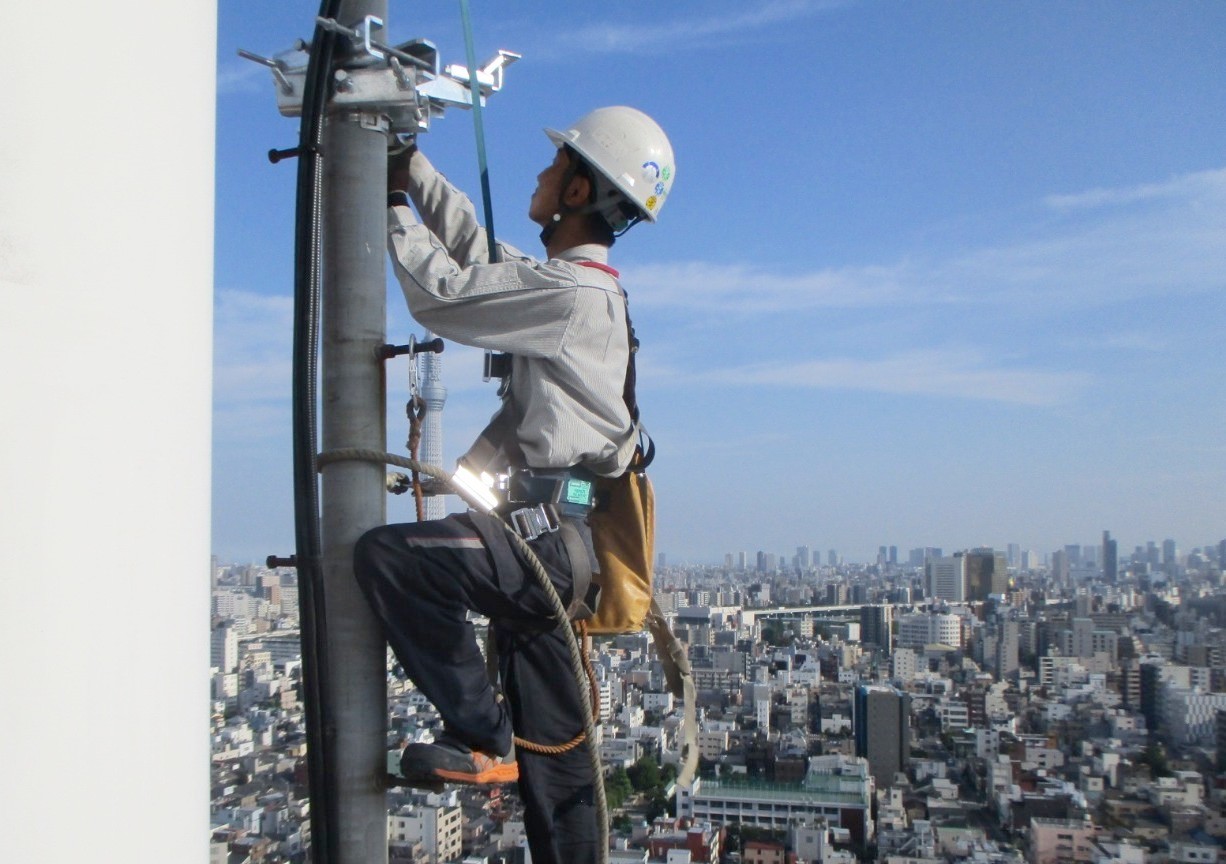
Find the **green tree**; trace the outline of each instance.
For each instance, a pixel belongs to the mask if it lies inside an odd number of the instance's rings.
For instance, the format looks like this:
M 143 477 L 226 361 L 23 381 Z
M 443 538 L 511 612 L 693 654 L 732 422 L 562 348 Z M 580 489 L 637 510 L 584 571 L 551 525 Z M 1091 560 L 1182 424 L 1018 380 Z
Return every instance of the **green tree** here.
M 633 791 L 633 787 L 625 769 L 619 766 L 612 772 L 605 785 L 607 802 L 610 809 L 615 809 L 622 806 L 625 801 Z
M 667 814 L 668 810 L 668 802 L 660 792 L 654 792 L 649 799 L 646 815 L 647 821 L 650 822 L 659 817 Z
M 645 755 L 638 760 L 626 773 L 634 790 L 640 792 L 650 792 L 657 789 L 662 785 L 659 766 L 651 756 Z

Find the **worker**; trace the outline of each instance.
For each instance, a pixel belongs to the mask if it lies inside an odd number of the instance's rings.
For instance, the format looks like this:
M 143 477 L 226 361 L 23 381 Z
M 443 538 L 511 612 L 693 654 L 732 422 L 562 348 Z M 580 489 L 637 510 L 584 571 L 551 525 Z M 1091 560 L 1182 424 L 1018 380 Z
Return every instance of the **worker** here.
M 672 149 L 663 131 L 649 116 L 631 107 L 598 108 L 563 130 L 544 130 L 556 148 L 527 205 L 529 218 L 540 226 L 546 260 L 536 260 L 501 242 L 493 262 L 471 201 L 447 181 L 413 145 L 389 159 L 389 252 L 411 313 L 420 324 L 444 338 L 511 356 L 499 411 L 460 465 L 474 474 L 509 474 L 507 500 L 496 509 L 526 538 L 572 618 L 588 616 L 599 600 L 590 576 L 596 567 L 587 515 L 595 502 L 589 491 L 595 478 L 622 476 L 640 444 L 633 414 L 631 335 L 625 293 L 607 257 L 616 237 L 639 221 L 655 222 L 676 177 Z M 527 744 L 562 746 L 584 732 L 582 700 L 590 696 L 574 679 L 565 633 L 528 564 L 496 518 L 476 509 L 439 520 L 383 526 L 365 533 L 355 548 L 355 575 L 400 664 L 441 715 L 443 725 L 432 744 L 410 743 L 401 756 L 401 772 L 411 784 L 517 782 L 525 813 L 525 828 L 534 864 L 582 864 L 599 858 L 592 761 L 583 743 L 557 754 L 539 752 Z M 493 685 L 467 614 L 470 610 L 490 618 L 501 686 Z

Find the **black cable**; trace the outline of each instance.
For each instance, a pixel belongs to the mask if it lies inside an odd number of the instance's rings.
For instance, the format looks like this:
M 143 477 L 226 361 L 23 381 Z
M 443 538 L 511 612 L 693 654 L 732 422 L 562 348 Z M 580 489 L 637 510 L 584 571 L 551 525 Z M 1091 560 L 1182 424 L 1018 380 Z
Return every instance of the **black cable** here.
M 293 463 L 296 554 L 302 635 L 302 674 L 306 730 L 312 857 L 315 864 L 331 864 L 340 860 L 337 826 L 340 811 L 329 784 L 338 775 L 334 768 L 335 721 L 327 699 L 327 632 L 321 558 L 318 481 L 316 468 L 317 440 L 317 378 L 322 230 L 322 135 L 336 36 L 317 24 L 314 33 L 305 80 L 300 127 L 295 222 L 293 372 Z M 319 17 L 335 19 L 340 10 L 341 0 L 322 0 Z

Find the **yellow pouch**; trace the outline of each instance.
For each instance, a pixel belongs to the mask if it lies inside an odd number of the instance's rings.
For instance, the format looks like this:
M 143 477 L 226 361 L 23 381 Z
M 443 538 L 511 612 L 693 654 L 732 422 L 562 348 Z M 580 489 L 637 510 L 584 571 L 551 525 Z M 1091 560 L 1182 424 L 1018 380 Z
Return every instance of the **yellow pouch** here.
M 642 631 L 649 612 L 653 595 L 654 522 L 654 495 L 651 483 L 645 472 L 631 469 L 619 477 L 596 480 L 600 504 L 589 516 L 593 545 L 600 571 L 592 577 L 600 588 L 598 606 L 594 617 L 588 621 L 587 630 L 594 635 L 612 635 Z

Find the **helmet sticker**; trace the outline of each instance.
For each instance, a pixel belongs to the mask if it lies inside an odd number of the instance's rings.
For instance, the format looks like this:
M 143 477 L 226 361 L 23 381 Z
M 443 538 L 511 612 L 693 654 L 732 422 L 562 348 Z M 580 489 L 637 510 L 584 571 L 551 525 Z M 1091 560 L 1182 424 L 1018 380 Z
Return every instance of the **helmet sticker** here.
M 658 204 L 658 200 L 656 196 L 650 196 L 646 202 L 646 206 L 649 211 L 654 211 Z
M 656 195 L 661 196 L 665 194 L 665 188 L 664 183 L 656 183 L 655 190 Z
M 649 161 L 642 164 L 644 178 L 650 180 L 654 180 L 660 177 L 660 168 L 658 164 L 652 161 Z
M 660 174 L 661 179 L 665 181 L 669 180 L 671 176 L 671 169 L 669 166 L 665 166 L 662 170 Z

